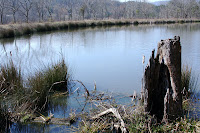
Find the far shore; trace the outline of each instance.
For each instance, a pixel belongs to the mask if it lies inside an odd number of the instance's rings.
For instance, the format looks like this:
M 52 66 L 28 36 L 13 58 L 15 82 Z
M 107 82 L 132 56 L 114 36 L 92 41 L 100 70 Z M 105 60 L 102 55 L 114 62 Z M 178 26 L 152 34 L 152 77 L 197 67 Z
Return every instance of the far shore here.
M 0 39 L 3 38 L 8 38 L 25 35 L 41 32 L 52 31 L 63 30 L 76 29 L 86 27 L 94 27 L 99 26 L 97 27 L 104 26 L 112 26 L 117 25 L 115 26 L 126 25 L 135 25 L 150 24 L 148 25 L 155 24 L 169 24 L 182 23 L 180 24 L 187 23 L 199 23 L 200 21 L 200 19 L 120 19 L 116 20 L 112 19 L 111 20 L 107 19 L 109 20 L 91 20 L 71 21 L 64 21 L 54 22 L 28 23 L 14 24 L 10 24 L 0 25 Z

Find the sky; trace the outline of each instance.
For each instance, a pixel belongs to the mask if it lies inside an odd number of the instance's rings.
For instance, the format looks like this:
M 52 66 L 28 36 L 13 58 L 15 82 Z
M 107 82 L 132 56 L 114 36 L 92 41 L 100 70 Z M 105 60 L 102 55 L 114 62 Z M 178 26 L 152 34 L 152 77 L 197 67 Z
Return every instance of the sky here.
M 168 1 L 166 0 L 146 0 L 147 2 L 151 2 L 162 1 Z M 129 1 L 138 1 L 136 0 L 118 0 L 122 2 Z

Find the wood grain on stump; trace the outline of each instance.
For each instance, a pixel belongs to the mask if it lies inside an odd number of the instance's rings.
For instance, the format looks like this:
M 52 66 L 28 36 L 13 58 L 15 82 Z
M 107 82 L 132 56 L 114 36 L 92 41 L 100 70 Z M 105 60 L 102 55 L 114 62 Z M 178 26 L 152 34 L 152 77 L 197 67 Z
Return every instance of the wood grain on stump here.
M 181 83 L 181 52 L 180 37 L 176 36 L 175 35 L 174 39 L 161 40 L 158 44 L 157 54 L 155 58 L 154 55 L 155 50 L 152 51 L 152 55 L 149 60 L 149 63 L 145 69 L 144 78 L 144 89 L 143 87 L 144 93 L 144 101 L 145 111 L 150 113 L 150 115 L 155 115 L 160 121 L 162 120 L 166 122 L 168 122 L 168 120 L 174 120 L 182 115 L 182 104 Z

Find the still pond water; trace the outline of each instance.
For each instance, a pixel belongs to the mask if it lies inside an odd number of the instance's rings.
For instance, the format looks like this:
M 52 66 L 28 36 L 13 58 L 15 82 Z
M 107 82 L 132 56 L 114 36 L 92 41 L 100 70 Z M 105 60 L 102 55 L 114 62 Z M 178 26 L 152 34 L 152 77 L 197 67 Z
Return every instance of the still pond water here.
M 141 89 L 141 82 L 143 70 L 147 63 L 152 50 L 157 48 L 158 42 L 162 39 L 172 38 L 177 35 L 181 37 L 182 53 L 182 64 L 184 65 L 188 64 L 192 69 L 193 72 L 197 77 L 200 73 L 200 24 L 174 24 L 172 25 L 150 25 L 118 27 L 90 28 L 73 31 L 64 31 L 38 34 L 12 39 L 8 39 L 0 40 L 0 60 L 1 64 L 6 63 L 10 58 L 22 68 L 25 77 L 44 67 L 61 59 L 64 58 L 69 66 L 74 79 L 82 81 L 88 88 L 93 89 L 94 87 L 94 82 L 96 82 L 98 91 L 107 91 L 127 95 L 133 94 L 134 90 L 139 93 Z M 68 116 L 70 109 L 76 108 L 75 104 L 69 105 L 67 111 L 59 106 L 56 112 L 54 109 L 53 113 L 58 117 Z M 142 56 L 146 56 L 145 65 L 142 64 Z M 71 99 L 71 103 L 73 103 L 73 99 Z M 58 131 L 56 127 L 54 131 Z M 46 126 L 41 128 L 46 129 Z M 27 133 L 27 130 L 22 131 Z M 33 129 L 28 131 L 34 131 Z M 70 103 L 69 98 L 68 101 Z

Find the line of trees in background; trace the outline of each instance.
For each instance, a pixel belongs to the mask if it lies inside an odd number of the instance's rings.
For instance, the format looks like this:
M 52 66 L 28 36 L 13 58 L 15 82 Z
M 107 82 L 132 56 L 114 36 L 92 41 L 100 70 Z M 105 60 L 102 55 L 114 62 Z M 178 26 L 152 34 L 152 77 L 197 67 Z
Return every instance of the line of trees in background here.
M 200 1 L 194 0 L 170 0 L 167 4 L 158 6 L 145 2 L 145 0 L 135 1 L 122 2 L 111 0 L 0 0 L 0 23 L 3 24 L 9 23 L 36 22 L 54 21 L 77 20 L 81 20 L 90 19 L 94 20 L 107 19 L 170 19 L 179 18 L 183 19 L 194 18 L 200 18 Z

